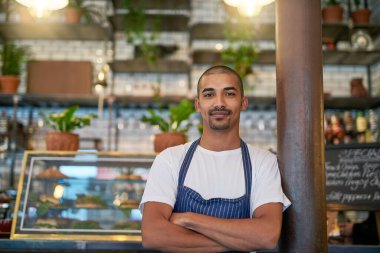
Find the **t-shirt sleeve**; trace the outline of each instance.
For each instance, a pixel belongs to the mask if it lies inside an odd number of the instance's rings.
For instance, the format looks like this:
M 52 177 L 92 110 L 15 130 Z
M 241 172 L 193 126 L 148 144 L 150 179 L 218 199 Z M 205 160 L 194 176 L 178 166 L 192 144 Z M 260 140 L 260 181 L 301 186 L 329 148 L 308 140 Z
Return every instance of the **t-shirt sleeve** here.
M 144 203 L 152 201 L 164 203 L 169 205 L 173 207 L 176 199 L 177 189 L 177 179 L 178 177 L 173 169 L 173 164 L 170 160 L 171 158 L 168 150 L 165 150 L 157 156 L 153 163 L 149 173 L 147 181 L 142 198 L 140 205 L 140 211 L 143 212 Z
M 252 214 L 256 208 L 264 204 L 271 203 L 283 203 L 283 212 L 291 203 L 283 192 L 281 182 L 281 177 L 276 156 L 268 152 L 263 152 L 262 159 L 254 161 L 256 162 L 251 166 L 257 166 L 256 175 L 253 175 L 252 191 L 251 206 Z

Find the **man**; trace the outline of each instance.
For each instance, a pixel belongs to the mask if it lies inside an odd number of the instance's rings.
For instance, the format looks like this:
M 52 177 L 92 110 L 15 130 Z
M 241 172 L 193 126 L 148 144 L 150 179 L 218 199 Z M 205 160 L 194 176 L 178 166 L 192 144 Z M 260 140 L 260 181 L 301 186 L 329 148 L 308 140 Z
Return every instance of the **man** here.
M 199 140 L 167 149 L 157 156 L 152 166 L 140 207 L 143 212 L 142 230 L 143 246 L 167 252 L 203 252 L 248 251 L 275 248 L 280 235 L 282 220 L 282 211 L 291 204 L 283 193 L 276 157 L 268 151 L 258 149 L 244 143 L 239 136 L 239 128 L 240 112 L 248 107 L 248 99 L 244 96 L 242 80 L 235 71 L 225 66 L 214 66 L 204 72 L 198 81 L 197 96 L 193 104 L 203 119 L 203 134 Z

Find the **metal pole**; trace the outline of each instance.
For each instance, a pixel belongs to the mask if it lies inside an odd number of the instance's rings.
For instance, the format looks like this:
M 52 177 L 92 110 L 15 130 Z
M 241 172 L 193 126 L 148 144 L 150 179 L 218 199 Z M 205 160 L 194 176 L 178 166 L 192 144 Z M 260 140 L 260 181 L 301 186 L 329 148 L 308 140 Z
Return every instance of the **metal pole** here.
M 325 179 L 323 125 L 323 86 L 321 45 L 322 44 L 321 9 L 321 0 L 276 0 L 276 58 L 277 92 L 278 146 L 278 159 L 283 178 L 283 186 L 293 205 L 285 212 L 282 235 L 279 252 L 288 253 L 316 253 L 327 252 L 326 206 L 325 199 Z
M 12 98 L 13 98 L 13 111 L 12 126 L 11 139 L 10 143 L 11 155 L 10 176 L 10 186 L 11 188 L 15 187 L 15 170 L 17 155 L 17 144 L 18 138 L 17 134 L 18 128 L 18 122 L 17 115 L 19 100 L 19 95 L 15 94 Z

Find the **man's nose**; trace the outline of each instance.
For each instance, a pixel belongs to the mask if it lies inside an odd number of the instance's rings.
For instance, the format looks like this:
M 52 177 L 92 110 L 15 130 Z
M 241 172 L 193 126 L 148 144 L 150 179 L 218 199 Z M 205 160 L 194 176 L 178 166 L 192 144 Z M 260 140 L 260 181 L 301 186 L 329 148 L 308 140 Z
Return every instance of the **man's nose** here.
M 223 95 L 219 94 L 214 97 L 216 97 L 215 104 L 214 106 L 217 107 L 223 107 L 224 109 L 225 105 L 225 100 Z

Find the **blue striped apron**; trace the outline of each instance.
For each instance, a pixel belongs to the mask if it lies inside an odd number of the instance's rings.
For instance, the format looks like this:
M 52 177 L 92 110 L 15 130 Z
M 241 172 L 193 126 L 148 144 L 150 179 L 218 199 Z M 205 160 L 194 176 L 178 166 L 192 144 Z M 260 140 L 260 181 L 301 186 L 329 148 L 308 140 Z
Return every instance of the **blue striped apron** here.
M 213 198 L 206 200 L 197 192 L 183 185 L 191 160 L 200 140 L 198 139 L 192 143 L 186 154 L 180 169 L 178 181 L 176 202 L 174 207 L 173 212 L 192 212 L 225 219 L 237 219 L 250 218 L 250 197 L 252 181 L 252 167 L 247 145 L 241 139 L 241 146 L 245 180 L 245 194 L 237 199 Z

